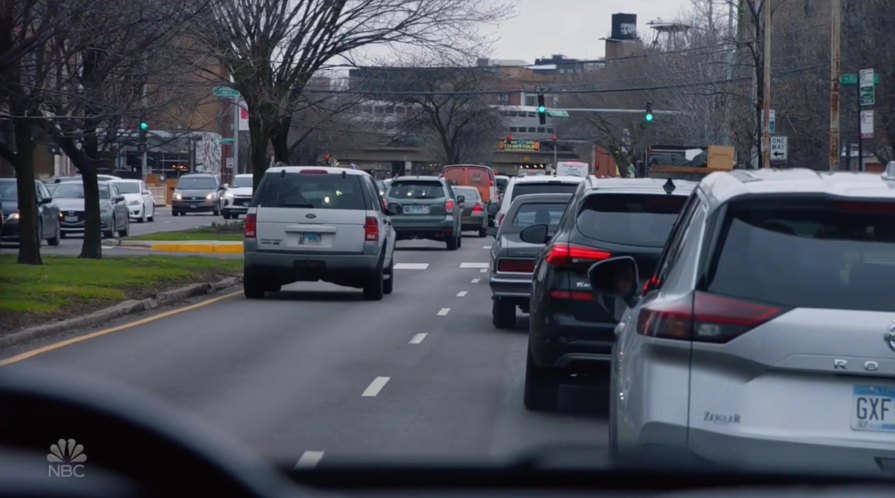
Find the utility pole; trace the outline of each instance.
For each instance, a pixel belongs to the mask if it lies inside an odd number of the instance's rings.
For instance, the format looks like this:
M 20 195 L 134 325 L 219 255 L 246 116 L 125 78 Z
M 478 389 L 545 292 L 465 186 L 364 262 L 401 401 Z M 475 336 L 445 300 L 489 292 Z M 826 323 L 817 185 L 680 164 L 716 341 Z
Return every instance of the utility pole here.
M 831 59 L 830 92 L 830 120 L 829 143 L 829 156 L 830 170 L 835 171 L 839 169 L 840 153 L 840 93 L 841 59 L 840 55 L 841 37 L 841 0 L 831 0 Z
M 771 79 L 771 0 L 763 0 L 762 4 L 764 24 L 763 41 L 763 98 L 762 148 L 762 168 L 770 168 L 771 164 L 770 123 L 770 103 Z

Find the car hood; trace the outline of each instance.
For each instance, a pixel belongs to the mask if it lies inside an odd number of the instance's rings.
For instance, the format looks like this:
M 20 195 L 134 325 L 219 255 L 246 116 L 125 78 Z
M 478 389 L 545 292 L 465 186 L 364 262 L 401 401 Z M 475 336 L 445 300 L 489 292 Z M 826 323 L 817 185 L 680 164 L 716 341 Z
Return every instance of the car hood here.
M 70 198 L 54 198 L 54 203 L 59 207 L 60 211 L 84 211 L 84 199 Z
M 253 196 L 253 187 L 241 187 L 239 188 L 230 188 L 229 191 L 235 196 Z
M 214 193 L 217 191 L 214 189 L 176 189 L 175 192 L 180 194 L 185 197 L 206 197 L 209 193 Z
M 2 203 L 2 213 L 7 216 L 13 212 L 18 211 L 18 206 L 17 201 L 13 200 L 8 200 L 4 201 L 0 200 L 0 203 Z
M 500 235 L 498 242 L 499 250 L 498 254 L 509 257 L 532 258 L 537 258 L 543 249 L 544 244 L 535 244 L 524 242 L 520 239 L 520 233 L 507 233 Z
M 140 193 L 123 193 L 122 195 L 124 196 L 126 201 L 139 200 L 143 199 L 142 198 L 142 194 Z

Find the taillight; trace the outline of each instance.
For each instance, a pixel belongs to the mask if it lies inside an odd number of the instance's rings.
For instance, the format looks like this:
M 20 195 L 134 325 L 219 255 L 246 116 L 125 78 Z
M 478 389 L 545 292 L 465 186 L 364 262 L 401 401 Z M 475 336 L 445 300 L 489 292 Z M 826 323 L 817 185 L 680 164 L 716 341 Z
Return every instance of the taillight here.
M 553 299 L 574 300 L 579 301 L 594 301 L 594 295 L 590 292 L 578 292 L 564 291 L 554 290 L 550 292 L 550 297 Z
M 725 343 L 780 315 L 787 310 L 783 308 L 715 295 L 698 291 L 691 296 L 665 303 L 655 303 L 643 307 L 638 320 L 637 332 L 643 335 L 663 338 L 715 343 Z
M 501 225 L 505 217 L 505 213 L 501 213 L 498 218 L 497 224 L 498 226 Z
M 329 173 L 325 170 L 313 169 L 311 169 L 300 170 L 299 174 L 321 174 L 325 175 Z
M 532 273 L 534 271 L 535 261 L 529 260 L 499 259 L 497 263 L 497 272 L 504 272 Z
M 447 199 L 445 202 L 445 206 L 444 208 L 447 214 L 448 213 L 453 213 L 455 208 L 455 203 L 453 199 Z
M 472 210 L 473 213 L 483 213 L 484 211 L 484 209 L 481 203 L 476 203 Z
M 244 227 L 244 238 L 250 239 L 251 238 L 256 238 L 256 214 L 252 213 L 247 215 L 245 220 Z
M 365 222 L 364 230 L 365 236 L 365 241 L 379 241 L 379 226 L 378 221 L 375 217 L 367 216 Z
M 547 263 L 553 266 L 565 268 L 575 263 L 592 262 L 596 262 L 608 259 L 613 256 L 610 252 L 579 246 L 568 244 L 558 244 L 551 247 L 546 259 Z

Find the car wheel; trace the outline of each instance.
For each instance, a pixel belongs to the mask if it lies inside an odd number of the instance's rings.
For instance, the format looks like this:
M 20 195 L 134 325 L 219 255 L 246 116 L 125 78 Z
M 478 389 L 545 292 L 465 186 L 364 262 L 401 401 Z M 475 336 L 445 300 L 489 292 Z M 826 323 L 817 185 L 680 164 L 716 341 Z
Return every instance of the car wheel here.
M 446 241 L 446 244 L 447 250 L 452 251 L 457 250 L 458 246 L 458 237 L 452 237 Z
M 125 218 L 125 222 L 124 227 L 123 229 L 118 231 L 119 237 L 127 237 L 129 234 L 129 218 Z
M 215 208 L 212 212 L 213 216 L 219 216 L 221 215 L 221 211 L 219 208 Z
M 144 206 L 140 219 L 139 217 L 139 222 L 142 223 L 146 223 L 148 220 L 148 218 L 145 207 Z
M 60 237 L 61 239 L 65 239 L 67 236 L 66 232 L 62 231 L 60 231 Z
M 265 283 L 255 270 L 246 267 L 244 268 L 243 287 L 245 297 L 251 299 L 259 299 L 264 297 L 265 291 Z
M 62 235 L 61 229 L 57 223 L 57 225 L 56 230 L 54 236 L 47 239 L 48 245 L 53 246 L 57 246 L 60 244 L 60 240 Z
M 364 299 L 369 300 L 381 300 L 384 293 L 384 272 L 380 267 L 368 279 L 364 285 L 363 292 Z
M 462 247 L 462 233 L 460 234 L 458 234 L 457 241 L 457 247 L 460 248 Z
M 150 222 L 154 222 L 154 209 L 153 207 L 152 215 L 148 216 L 148 221 Z
M 482 238 L 486 236 L 487 232 L 487 229 L 484 227 L 478 229 L 478 237 Z
M 516 305 L 498 299 L 494 299 L 492 303 L 492 322 L 495 327 L 504 329 L 513 328 L 516 323 Z
M 282 284 L 278 281 L 268 279 L 265 283 L 265 290 L 268 292 L 278 292 L 282 289 Z
M 42 223 L 39 219 L 36 228 L 36 244 L 38 248 L 42 245 L 43 237 L 43 230 Z
M 110 238 L 114 237 L 114 228 L 116 224 L 115 220 L 113 217 L 111 224 L 111 228 L 108 230 L 102 232 L 102 238 Z
M 395 276 L 394 267 L 394 262 L 392 261 L 389 268 L 385 273 L 386 277 L 383 284 L 383 290 L 384 294 L 392 294 L 394 286 L 394 274 Z
M 549 370 L 537 368 L 534 364 L 530 350 L 527 355 L 524 385 L 524 404 L 527 409 L 534 411 L 552 411 L 556 409 L 557 400 L 559 375 L 555 372 Z
M 223 213 L 223 218 L 226 220 L 228 220 L 232 218 L 231 214 L 226 212 Z

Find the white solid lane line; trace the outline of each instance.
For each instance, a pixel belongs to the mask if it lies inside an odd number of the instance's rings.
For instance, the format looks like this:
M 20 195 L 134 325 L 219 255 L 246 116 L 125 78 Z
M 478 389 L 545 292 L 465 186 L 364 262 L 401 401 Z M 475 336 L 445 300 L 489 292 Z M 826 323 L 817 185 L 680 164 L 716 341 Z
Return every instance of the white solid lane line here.
M 450 309 L 451 308 L 442 308 L 437 312 L 437 316 L 445 316 L 449 313 Z
M 418 333 L 413 336 L 409 342 L 409 344 L 418 344 L 422 343 L 425 338 L 426 338 L 428 334 L 426 333 Z
M 302 469 L 313 468 L 318 464 L 324 455 L 325 451 L 309 451 L 304 452 L 298 460 L 294 468 L 298 469 Z
M 488 271 L 488 269 L 486 268 L 482 268 L 481 270 L 480 268 L 480 273 L 487 273 Z
M 464 297 L 466 296 L 468 292 L 466 291 L 461 291 L 457 293 L 457 297 Z
M 485 245 L 487 246 L 483 246 L 483 249 L 487 250 L 492 248 L 492 246 L 490 245 Z
M 480 268 L 484 269 L 488 268 L 489 263 L 485 262 L 462 262 L 459 267 L 462 268 Z
M 473 278 L 471 281 L 472 284 L 476 284 L 480 282 L 481 279 L 479 278 Z
M 390 377 L 384 377 L 380 376 L 375 378 L 366 389 L 362 392 L 362 397 L 376 397 L 390 379 Z
M 394 263 L 394 269 L 403 270 L 426 270 L 430 264 L 427 263 Z

